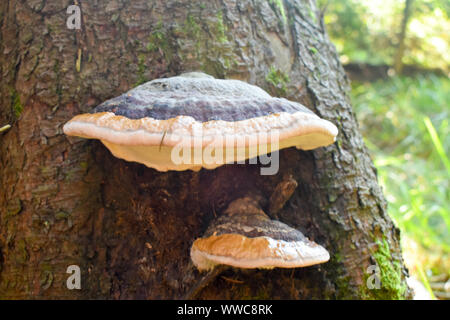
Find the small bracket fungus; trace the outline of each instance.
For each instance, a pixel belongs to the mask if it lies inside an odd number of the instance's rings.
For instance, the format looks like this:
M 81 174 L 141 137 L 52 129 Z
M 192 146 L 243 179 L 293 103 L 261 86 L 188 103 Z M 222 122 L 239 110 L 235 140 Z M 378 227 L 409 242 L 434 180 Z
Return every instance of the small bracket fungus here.
M 299 231 L 288 226 L 280 221 L 272 220 L 263 212 L 256 200 L 249 197 L 244 197 L 233 201 L 222 215 L 209 226 L 203 238 L 197 239 L 191 247 L 191 259 L 199 270 L 210 270 L 219 264 L 223 264 L 241 268 L 272 268 L 277 267 L 290 268 L 310 266 L 328 261 L 330 257 L 326 249 L 319 245 L 309 240 Z
M 321 119 L 301 104 L 284 99 L 272 97 L 262 89 L 238 80 L 228 80 L 216 79 L 203 73 L 193 72 L 170 78 L 153 80 L 137 87 L 118 97 L 109 100 L 99 105 L 90 113 L 77 115 L 64 126 L 64 132 L 69 135 L 100 140 L 116 157 L 144 164 L 159 171 L 176 170 L 198 170 L 202 168 L 212 169 L 227 163 L 239 162 L 285 148 L 294 146 L 306 150 L 328 145 L 334 142 L 338 130 L 331 122 Z

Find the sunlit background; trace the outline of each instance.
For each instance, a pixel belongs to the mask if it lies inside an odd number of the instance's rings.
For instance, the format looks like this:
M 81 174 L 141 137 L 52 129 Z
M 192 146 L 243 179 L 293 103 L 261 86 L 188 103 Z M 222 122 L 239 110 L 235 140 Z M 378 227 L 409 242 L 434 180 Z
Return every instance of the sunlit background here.
M 450 232 L 450 210 L 449 191 L 450 171 L 449 150 L 450 82 L 449 78 L 450 52 L 450 0 L 385 0 L 381 1 L 359 0 L 337 0 L 329 1 L 319 0 L 328 32 L 339 53 L 352 81 L 352 99 L 361 130 L 378 171 L 379 179 L 388 202 L 388 212 L 402 232 L 402 245 L 406 262 L 412 277 L 422 283 L 425 293 L 439 299 L 450 299 Z

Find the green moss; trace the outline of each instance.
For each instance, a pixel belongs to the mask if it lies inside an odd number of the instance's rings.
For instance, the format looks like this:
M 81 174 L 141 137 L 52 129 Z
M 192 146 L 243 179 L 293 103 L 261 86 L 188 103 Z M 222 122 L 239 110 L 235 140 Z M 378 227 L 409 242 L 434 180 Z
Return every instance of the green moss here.
M 190 14 L 189 13 L 185 21 L 186 32 L 192 37 L 196 40 L 199 36 L 201 29 L 195 18 Z
M 377 263 L 380 268 L 382 286 L 389 290 L 393 291 L 398 293 L 400 298 L 404 296 L 406 289 L 406 284 L 402 280 L 401 273 L 402 275 L 402 269 L 401 265 L 399 261 L 392 261 L 389 244 L 384 237 L 383 242 L 377 241 L 379 247 L 378 251 L 374 253 L 374 257 Z
M 138 77 L 136 82 L 135 85 L 136 86 L 140 85 L 146 82 L 146 80 L 145 75 L 144 77 L 146 67 L 145 64 L 145 59 L 146 59 L 145 55 L 141 54 L 138 58 L 138 66 L 137 75 Z
M 176 32 L 184 37 L 184 38 L 189 39 L 195 41 L 195 52 L 197 57 L 201 56 L 200 55 L 200 50 L 202 42 L 202 29 L 199 23 L 199 19 L 197 16 L 197 18 L 190 14 L 188 14 L 185 21 L 183 25 L 179 27 L 177 27 Z
M 66 171 L 65 176 L 65 181 L 68 182 L 72 182 L 76 180 L 80 171 L 80 169 L 76 167 L 75 167 Z M 48 186 L 45 185 L 35 188 L 34 193 L 43 192 L 49 192 L 47 191 L 51 190 L 52 186 Z
M 388 240 L 384 238 L 381 240 L 376 240 L 377 248 L 371 252 L 377 268 L 375 270 L 364 267 L 362 283 L 359 287 L 355 286 L 352 276 L 348 275 L 342 264 L 343 258 L 339 252 L 334 253 L 333 257 L 329 263 L 329 269 L 333 271 L 333 275 L 335 286 L 338 289 L 330 295 L 326 294 L 325 299 L 354 299 L 393 300 L 406 299 L 407 286 L 402 276 L 402 265 L 400 261 L 396 261 L 392 259 Z M 370 287 L 371 284 L 376 287 Z
M 381 299 L 404 299 L 407 288 L 406 284 L 402 278 L 402 267 L 400 261 L 393 261 L 390 252 L 389 244 L 386 238 L 383 238 L 382 241 L 378 240 L 376 242 L 378 246 L 378 251 L 373 252 L 373 256 L 379 269 L 379 279 L 380 287 L 371 289 L 367 287 L 367 279 L 373 274 L 366 273 L 365 282 L 362 289 L 362 294 L 364 298 Z
M 312 54 L 314 54 L 318 53 L 318 50 L 316 48 L 312 47 L 310 47 L 309 50 Z
M 153 52 L 159 51 L 158 50 L 160 48 L 165 56 L 169 48 L 170 47 L 167 39 L 169 38 L 165 29 L 164 28 L 162 21 L 159 21 L 152 32 L 149 37 L 149 42 L 146 47 L 148 51 Z
M 228 42 L 227 34 L 228 30 L 224 20 L 223 12 L 219 11 L 212 19 L 208 18 L 206 19 L 200 15 L 196 15 L 188 14 L 183 24 L 175 29 L 174 31 L 178 38 L 184 39 L 190 42 L 194 42 L 195 47 L 195 51 L 190 50 L 188 54 L 185 50 L 185 53 L 189 56 L 195 55 L 196 63 L 200 69 L 206 73 L 213 74 L 219 77 L 224 77 L 227 70 L 231 68 L 236 62 L 231 48 L 226 45 Z M 179 54 L 180 59 L 184 60 L 183 49 Z
M 80 162 L 80 167 L 84 169 L 87 169 L 88 167 L 88 163 L 83 161 L 84 162 Z
M 167 65 L 170 65 L 174 55 L 176 51 L 176 46 L 168 39 L 173 39 L 177 38 L 176 34 L 174 29 L 167 29 L 161 20 L 155 26 L 148 39 L 148 43 L 145 47 L 146 51 L 154 55 L 162 55 Z M 144 78 L 144 74 L 147 67 L 145 64 L 145 60 L 150 60 L 150 58 L 144 55 L 140 55 L 138 58 L 138 79 L 136 85 L 141 84 L 148 80 Z
M 78 54 L 76 62 L 76 71 L 79 73 L 81 70 L 82 55 L 82 51 L 80 48 L 78 51 Z
M 16 248 L 16 261 L 21 264 L 25 264 L 27 261 L 29 257 L 28 251 L 27 251 L 26 247 L 26 243 L 24 239 L 19 239 L 21 240 L 17 241 Z
M 11 100 L 13 111 L 17 119 L 18 118 L 19 118 L 24 108 L 21 102 L 20 97 L 18 93 L 14 88 L 11 92 Z
M 117 20 L 118 22 L 119 17 L 120 17 L 118 13 L 114 14 L 111 16 L 111 20 L 114 24 Z
M 313 11 L 310 9 L 309 10 L 309 15 L 314 23 L 317 23 L 317 18 Z
M 284 25 L 287 21 L 287 18 L 284 7 L 283 0 L 269 0 L 269 1 L 271 5 L 275 5 L 276 7 L 279 11 L 282 17 Z
M 47 263 L 42 263 L 40 266 L 41 271 L 39 280 L 41 288 L 45 290 L 51 287 L 52 283 L 53 283 L 54 279 L 53 269 L 51 265 Z
M 146 47 L 147 50 L 151 52 L 154 52 L 158 50 L 158 46 L 154 38 L 155 37 L 153 34 L 151 37 L 150 35 L 150 39 L 149 42 Z
M 190 66 L 194 66 L 198 69 L 218 77 L 224 77 L 227 70 L 237 63 L 233 50 L 228 44 L 226 20 L 222 12 L 220 11 L 211 17 L 205 17 L 200 13 L 187 13 L 186 17 L 182 23 L 171 25 L 171 29 L 167 29 L 161 21 L 154 27 L 149 37 L 149 41 L 145 46 L 146 55 L 151 54 L 162 54 L 169 65 L 172 61 L 175 63 L 181 61 Z M 144 72 L 147 65 L 140 57 L 137 62 L 137 72 L 138 78 L 136 84 L 141 84 L 144 80 Z M 176 39 L 174 42 L 167 39 Z
M 281 96 L 285 95 L 287 90 L 287 86 L 286 86 L 289 82 L 290 80 L 288 75 L 280 70 L 272 66 L 269 71 L 269 72 L 266 76 L 266 80 L 269 84 L 273 86 L 276 95 Z
M 355 293 L 354 288 L 350 287 L 351 279 L 349 276 L 337 276 L 335 281 L 335 285 L 338 289 L 336 293 L 336 296 L 327 296 L 326 299 L 333 299 L 346 300 L 355 299 Z
M 226 34 L 227 29 L 226 28 L 223 21 L 223 17 L 222 12 L 218 12 L 216 16 L 217 18 L 216 30 L 217 38 L 220 43 L 224 43 L 228 41 Z
M 22 211 L 22 203 L 20 199 L 17 198 L 13 200 L 10 200 L 7 206 L 7 212 L 6 217 L 9 217 L 14 216 L 18 214 Z
M 59 220 L 67 219 L 70 215 L 71 214 L 63 211 L 60 211 L 56 213 L 55 216 L 56 219 Z

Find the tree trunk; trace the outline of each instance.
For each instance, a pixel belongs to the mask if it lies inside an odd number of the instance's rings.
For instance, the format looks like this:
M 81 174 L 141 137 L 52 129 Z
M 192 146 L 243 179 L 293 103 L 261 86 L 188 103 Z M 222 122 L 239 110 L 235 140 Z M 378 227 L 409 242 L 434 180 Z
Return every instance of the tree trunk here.
M 411 15 L 412 6 L 413 0 L 405 0 L 405 8 L 404 6 L 402 21 L 399 34 L 398 45 L 395 55 L 394 60 L 394 69 L 397 74 L 401 74 L 403 70 L 403 59 L 405 48 L 405 43 L 408 23 L 410 19 Z
M 318 18 L 318 9 L 313 1 L 273 1 L 103 0 L 79 1 L 82 15 L 81 31 L 66 27 L 68 0 L 3 0 L 0 5 L 1 37 L 0 127 L 9 123 L 12 127 L 0 135 L 0 298 L 88 298 L 124 299 L 221 298 L 309 299 L 408 298 L 410 293 L 405 281 L 407 273 L 402 260 L 398 230 L 387 215 L 386 204 L 376 178 L 376 172 L 358 129 L 350 102 L 348 81 L 335 50 Z M 106 99 L 116 96 L 145 81 L 198 69 L 219 78 L 241 79 L 301 103 L 338 126 L 340 132 L 335 145 L 306 152 L 291 148 L 280 151 L 280 172 L 273 176 L 261 176 L 257 165 L 229 165 L 213 170 L 162 173 L 138 164 L 116 159 L 99 141 L 69 138 L 62 133 L 62 125 L 75 115 L 89 110 Z M 268 199 L 281 180 L 290 175 L 299 183 L 295 193 L 278 215 L 280 220 L 297 229 L 329 250 L 332 260 L 322 265 L 298 269 L 242 270 L 226 268 L 204 275 L 194 269 L 189 254 L 191 243 L 203 234 L 211 220 L 222 212 L 228 203 L 256 186 Z M 81 272 L 81 290 L 69 290 L 66 285 L 69 265 L 79 265 Z

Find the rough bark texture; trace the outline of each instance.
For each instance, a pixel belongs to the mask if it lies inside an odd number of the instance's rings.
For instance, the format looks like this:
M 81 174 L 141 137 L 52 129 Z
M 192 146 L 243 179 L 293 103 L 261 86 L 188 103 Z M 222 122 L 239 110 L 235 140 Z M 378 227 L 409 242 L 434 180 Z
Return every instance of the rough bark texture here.
M 82 30 L 69 30 L 66 26 L 68 0 L 2 0 L 0 4 L 0 91 L 0 125 L 11 124 L 12 128 L 0 137 L 0 298 L 105 298 L 109 299 L 216 298 L 318 299 L 323 298 L 409 298 L 399 241 L 399 232 L 386 213 L 386 204 L 376 178 L 376 172 L 358 129 L 348 96 L 349 86 L 335 49 L 328 39 L 315 3 L 311 1 L 218 0 L 212 1 L 164 0 L 101 0 L 79 1 L 82 13 Z M 100 142 L 69 138 L 62 133 L 62 125 L 76 114 L 88 111 L 106 99 L 117 96 L 141 82 L 193 70 L 201 70 L 220 78 L 237 78 L 262 87 L 274 94 L 301 102 L 322 117 L 336 124 L 340 131 L 337 142 L 329 147 L 305 152 L 293 148 L 280 151 L 280 172 L 274 176 L 261 176 L 257 165 L 229 165 L 210 171 L 161 173 L 142 165 L 115 159 Z M 293 196 L 278 213 L 279 219 L 300 231 L 329 250 L 332 258 L 327 264 L 301 269 L 246 270 L 224 269 L 199 287 L 199 281 L 206 278 L 192 267 L 188 252 L 194 239 L 201 236 L 214 216 L 220 214 L 229 202 L 256 187 L 269 199 L 276 187 L 286 176 L 299 182 Z M 82 290 L 68 290 L 66 268 L 74 263 L 82 269 Z M 372 274 L 366 270 L 371 264 L 380 267 L 381 288 L 370 290 L 366 283 Z

